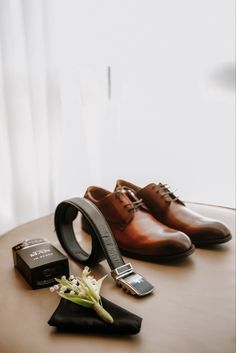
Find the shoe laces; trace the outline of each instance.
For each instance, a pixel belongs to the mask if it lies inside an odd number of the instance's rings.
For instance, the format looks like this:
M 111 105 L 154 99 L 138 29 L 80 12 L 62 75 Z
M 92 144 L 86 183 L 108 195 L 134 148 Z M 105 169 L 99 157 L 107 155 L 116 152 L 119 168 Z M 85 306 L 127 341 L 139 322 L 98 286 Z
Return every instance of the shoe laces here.
M 128 213 L 129 212 L 133 210 L 136 211 L 137 209 L 141 207 L 145 207 L 145 206 L 142 199 L 140 197 L 140 199 L 136 196 L 136 192 L 132 189 L 128 187 L 124 186 L 120 187 L 118 187 L 115 192 L 116 197 L 122 202 L 124 201 L 121 199 L 121 195 L 125 195 L 124 194 L 128 197 L 131 202 L 124 205 L 125 208 L 129 207 L 128 209 Z
M 160 183 L 158 185 L 154 184 L 152 188 L 156 191 L 155 192 L 160 194 L 162 199 L 163 198 L 164 198 L 166 202 L 170 202 L 179 200 L 179 196 L 176 196 L 175 193 L 178 190 L 176 189 L 173 191 L 170 190 L 170 186 L 168 184 L 164 184 Z

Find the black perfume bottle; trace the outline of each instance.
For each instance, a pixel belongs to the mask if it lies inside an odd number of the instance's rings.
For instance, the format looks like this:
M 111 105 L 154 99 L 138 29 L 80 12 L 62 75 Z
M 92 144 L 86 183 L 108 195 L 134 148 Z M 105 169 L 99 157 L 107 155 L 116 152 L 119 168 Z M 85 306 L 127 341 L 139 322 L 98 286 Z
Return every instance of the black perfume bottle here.
M 46 239 L 40 238 L 35 239 L 25 240 L 12 248 L 15 268 L 16 267 L 33 289 L 48 287 L 55 283 L 56 283 L 55 278 L 60 278 L 63 274 L 68 278 L 69 270 L 68 259 Z

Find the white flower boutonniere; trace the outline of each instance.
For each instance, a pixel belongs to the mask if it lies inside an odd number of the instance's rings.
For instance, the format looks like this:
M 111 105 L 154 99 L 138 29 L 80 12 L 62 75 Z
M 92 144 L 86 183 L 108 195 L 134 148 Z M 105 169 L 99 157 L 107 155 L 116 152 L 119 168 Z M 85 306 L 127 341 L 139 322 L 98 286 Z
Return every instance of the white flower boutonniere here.
M 92 308 L 105 322 L 109 323 L 113 323 L 113 319 L 111 315 L 105 310 L 101 304 L 100 295 L 100 291 L 102 283 L 106 276 L 98 280 L 89 274 L 91 274 L 89 267 L 86 266 L 82 273 L 82 277 L 71 275 L 68 280 L 64 275 L 60 280 L 56 278 L 57 284 L 50 288 L 50 292 L 55 292 L 63 298 L 75 303 L 83 306 L 88 308 Z

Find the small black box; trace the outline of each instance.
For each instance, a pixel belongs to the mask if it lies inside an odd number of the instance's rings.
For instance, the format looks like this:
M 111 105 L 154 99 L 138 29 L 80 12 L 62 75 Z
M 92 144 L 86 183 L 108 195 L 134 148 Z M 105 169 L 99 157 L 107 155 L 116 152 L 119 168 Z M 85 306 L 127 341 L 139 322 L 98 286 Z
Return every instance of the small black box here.
M 67 257 L 58 250 L 46 239 L 39 238 L 41 239 L 36 239 L 26 240 L 12 248 L 15 268 L 16 267 L 33 289 L 41 288 L 50 286 L 56 283 L 55 278 L 59 278 L 64 274 L 67 278 L 69 274 L 69 268 L 68 261 Z

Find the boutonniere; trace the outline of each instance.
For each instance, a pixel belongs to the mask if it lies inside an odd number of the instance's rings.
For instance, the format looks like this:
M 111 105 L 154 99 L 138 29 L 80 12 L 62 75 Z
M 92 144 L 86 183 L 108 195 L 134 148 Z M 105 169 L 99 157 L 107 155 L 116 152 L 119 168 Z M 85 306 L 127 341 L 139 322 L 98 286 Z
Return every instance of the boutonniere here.
M 100 292 L 101 286 L 106 276 L 102 277 L 101 279 L 97 280 L 92 276 L 89 267 L 86 266 L 82 272 L 82 277 L 72 275 L 66 280 L 66 276 L 62 276 L 61 279 L 56 278 L 57 284 L 50 288 L 50 292 L 56 292 L 59 296 L 76 304 L 81 305 L 85 307 L 93 309 L 99 316 L 103 320 L 108 323 L 113 323 L 113 319 L 111 315 L 103 308 L 100 297 Z

